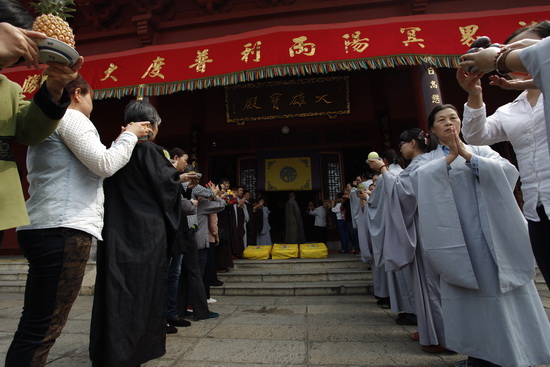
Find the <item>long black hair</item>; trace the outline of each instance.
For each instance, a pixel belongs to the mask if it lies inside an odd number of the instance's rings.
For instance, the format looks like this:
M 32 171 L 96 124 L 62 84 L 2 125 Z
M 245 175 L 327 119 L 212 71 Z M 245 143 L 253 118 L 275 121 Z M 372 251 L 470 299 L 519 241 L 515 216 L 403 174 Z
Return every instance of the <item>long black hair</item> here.
M 169 154 L 171 158 L 175 156 L 181 157 L 187 154 L 184 150 L 178 147 L 173 147 L 175 148 L 170 149 Z
M 394 149 L 388 148 L 383 151 L 380 155 L 381 158 L 386 159 L 389 163 L 390 164 L 396 164 L 402 167 L 403 167 L 403 163 L 397 153 Z
M 33 25 L 34 19 L 27 11 L 18 1 L 14 0 L 2 0 L 0 3 L 0 22 L 8 23 L 16 27 L 31 30 Z
M 436 145 L 431 137 L 429 133 L 424 132 L 421 128 L 414 128 L 405 131 L 401 133 L 400 138 L 401 142 L 409 142 L 415 140 L 419 148 L 423 152 L 428 152 L 434 149 Z
M 534 33 L 542 39 L 550 36 L 550 21 L 545 20 L 536 24 L 530 25 L 520 28 L 515 31 L 508 37 L 506 39 L 504 43 L 508 45 L 512 39 L 525 32 L 530 32 Z

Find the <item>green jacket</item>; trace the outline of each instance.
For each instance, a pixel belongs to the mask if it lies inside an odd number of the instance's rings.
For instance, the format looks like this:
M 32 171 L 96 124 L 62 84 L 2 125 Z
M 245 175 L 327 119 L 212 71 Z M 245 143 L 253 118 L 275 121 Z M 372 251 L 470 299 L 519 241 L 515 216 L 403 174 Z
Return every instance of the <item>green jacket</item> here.
M 25 145 L 37 145 L 54 132 L 70 101 L 68 94 L 65 90 L 61 104 L 55 104 L 44 85 L 36 94 L 32 102 L 23 100 L 21 87 L 4 76 L 0 74 L 0 231 L 15 227 L 30 224 L 27 215 L 21 182 L 11 146 L 16 141 Z

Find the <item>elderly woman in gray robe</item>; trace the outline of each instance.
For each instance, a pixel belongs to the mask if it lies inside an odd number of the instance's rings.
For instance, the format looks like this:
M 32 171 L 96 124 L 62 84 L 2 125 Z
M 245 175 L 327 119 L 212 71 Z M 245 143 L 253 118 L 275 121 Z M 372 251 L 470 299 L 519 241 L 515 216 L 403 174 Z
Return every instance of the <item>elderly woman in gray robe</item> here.
M 455 106 L 443 105 L 435 108 L 429 116 L 429 131 L 438 138 L 440 144 L 435 150 L 422 156 L 411 176 L 418 203 L 420 237 L 427 257 L 441 277 L 441 294 L 446 347 L 468 356 L 467 360 L 457 362 L 456 366 L 482 367 L 489 366 L 529 366 L 550 363 L 550 325 L 533 282 L 535 272 L 533 255 L 530 246 L 526 222 L 516 202 L 512 191 L 518 177 L 516 168 L 487 146 L 468 146 L 459 139 L 461 124 Z

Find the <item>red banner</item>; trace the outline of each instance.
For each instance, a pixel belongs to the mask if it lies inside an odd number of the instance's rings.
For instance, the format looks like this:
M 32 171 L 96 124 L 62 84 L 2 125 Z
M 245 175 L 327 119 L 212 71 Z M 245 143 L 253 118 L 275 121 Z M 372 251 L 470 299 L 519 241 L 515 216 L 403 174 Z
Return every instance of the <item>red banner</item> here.
M 494 11 L 399 17 L 346 23 L 332 24 L 276 27 L 208 40 L 147 47 L 121 52 L 86 57 L 81 73 L 96 92 L 95 99 L 101 99 L 129 95 L 163 95 L 185 90 L 192 90 L 279 76 L 304 75 L 337 71 L 428 64 L 438 67 L 456 67 L 459 55 L 463 54 L 478 36 L 488 36 L 495 42 L 501 42 L 517 28 L 550 18 L 550 5 Z M 22 85 L 27 98 L 32 96 L 40 80 L 40 72 L 19 67 L 2 71 L 6 76 Z

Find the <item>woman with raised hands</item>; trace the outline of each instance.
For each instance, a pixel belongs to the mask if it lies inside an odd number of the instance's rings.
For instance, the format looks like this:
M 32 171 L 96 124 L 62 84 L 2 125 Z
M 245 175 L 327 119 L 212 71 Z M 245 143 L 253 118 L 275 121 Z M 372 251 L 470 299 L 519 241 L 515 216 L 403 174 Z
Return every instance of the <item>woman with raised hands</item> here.
M 481 367 L 494 366 L 529 366 L 550 363 L 550 325 L 533 281 L 535 273 L 534 260 L 530 246 L 527 225 L 513 194 L 518 175 L 514 166 L 487 146 L 473 146 L 464 144 L 459 137 L 461 122 L 455 107 L 451 105 L 441 105 L 434 108 L 428 119 L 430 134 L 440 142 L 436 149 L 419 157 L 418 167 L 410 174 L 418 205 L 419 232 L 424 253 L 440 277 L 443 322 L 445 327 L 445 346 L 449 349 L 468 356 L 467 360 L 458 361 L 455 366 Z

